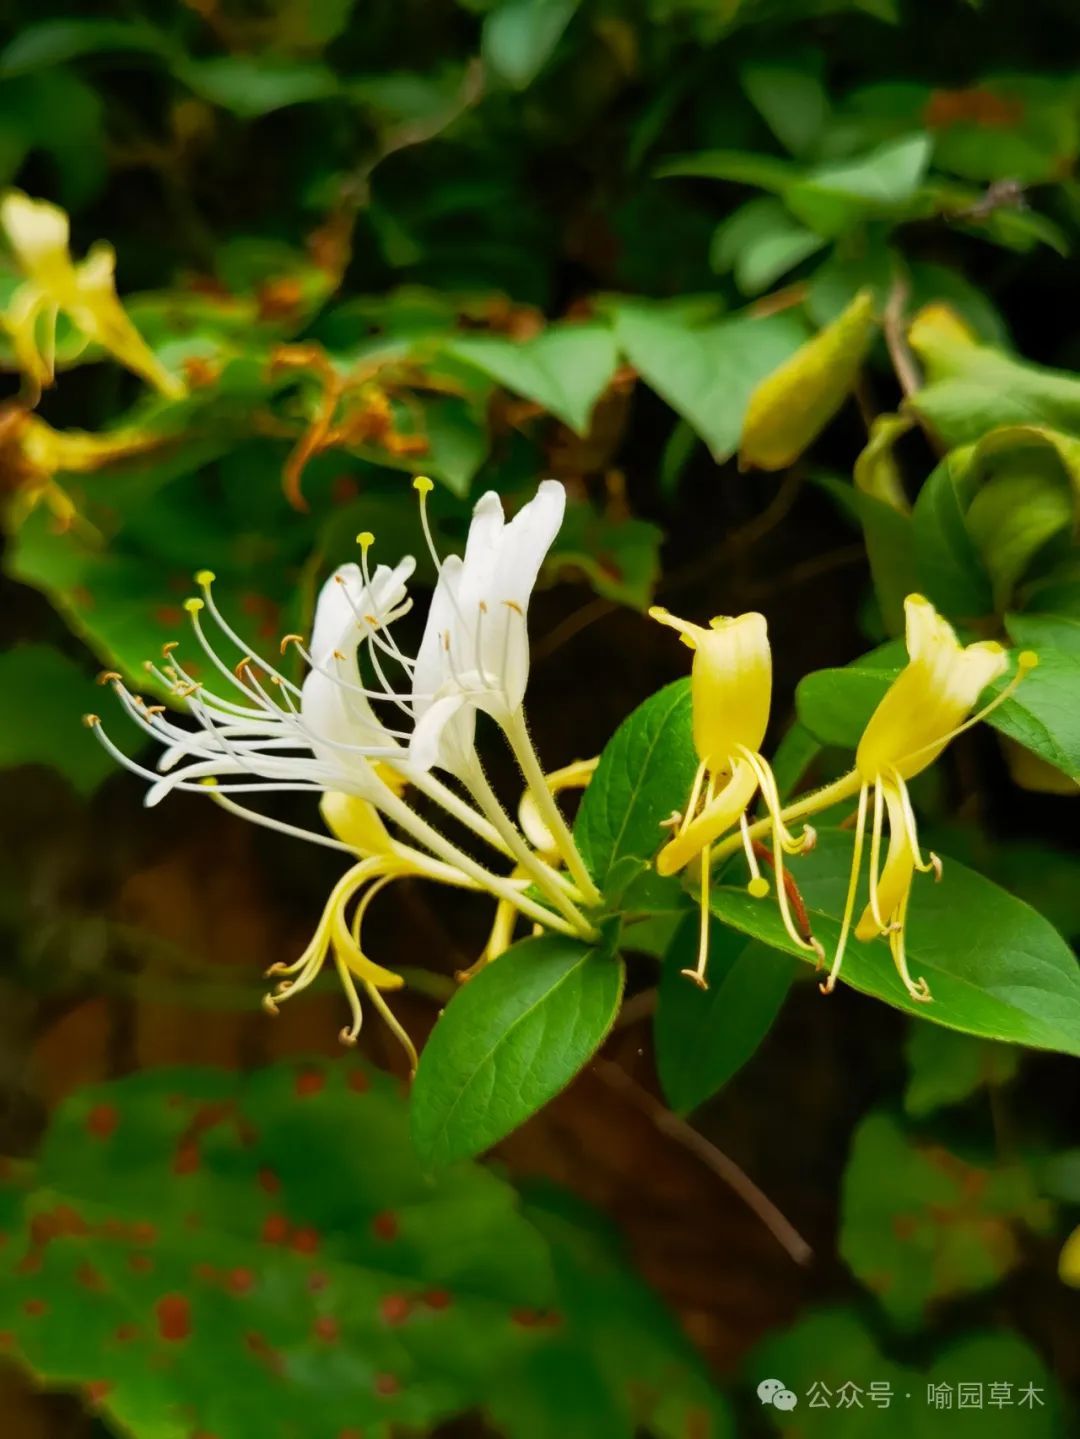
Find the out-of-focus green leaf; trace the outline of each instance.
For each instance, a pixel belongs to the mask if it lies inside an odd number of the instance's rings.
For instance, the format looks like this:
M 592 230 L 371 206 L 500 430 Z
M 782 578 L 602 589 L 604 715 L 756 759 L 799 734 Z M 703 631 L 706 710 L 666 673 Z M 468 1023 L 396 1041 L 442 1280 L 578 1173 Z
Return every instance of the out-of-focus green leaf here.
M 112 760 L 79 721 L 82 715 L 101 707 L 102 693 L 70 659 L 46 645 L 26 645 L 0 653 L 0 767 L 27 764 L 48 764 L 63 774 L 80 793 L 88 794 L 115 768 Z
M 911 897 L 907 926 L 907 959 L 912 976 L 925 978 L 933 997 L 931 1003 L 914 1002 L 898 977 L 884 939 L 867 942 L 849 939 L 841 980 L 916 1017 L 979 1036 L 1080 1055 L 1080 968 L 1069 946 L 1042 916 L 982 876 L 946 858 L 941 884 L 917 883 Z M 822 830 L 814 853 L 793 862 L 793 873 L 806 904 L 811 926 L 828 959 L 837 943 L 852 857 L 851 836 L 839 831 Z M 809 951 L 797 950 L 780 921 L 775 902 L 750 898 L 742 886 L 714 885 L 711 896 L 712 911 L 721 921 L 811 963 Z
M 461 987 L 447 1006 L 423 1049 L 412 1093 L 412 1133 L 423 1163 L 436 1167 L 482 1152 L 515 1129 L 565 1087 L 599 1047 L 613 1024 L 621 999 L 624 976 L 622 961 L 605 946 L 595 947 L 556 933 L 518 942 Z
M 428 1175 L 411 1148 L 403 1098 L 392 1080 L 354 1063 L 312 1061 L 236 1075 L 213 1069 L 153 1071 L 78 1093 L 55 1116 L 36 1169 L 4 1188 L 3 1325 L 15 1354 L 46 1384 L 81 1387 L 92 1405 L 125 1432 L 183 1439 L 198 1431 L 229 1439 L 307 1434 L 315 1412 L 329 1434 L 429 1429 L 470 1409 L 508 1413 L 536 1372 L 574 1348 L 603 1409 L 624 1417 L 628 1432 L 664 1407 L 668 1383 L 678 1389 L 677 1408 L 704 1411 L 726 1435 L 724 1409 L 690 1350 L 590 1213 L 559 1214 L 559 1200 L 526 1209 L 505 1182 L 477 1166 L 460 1165 Z M 586 1276 L 600 1268 L 605 1284 L 588 1294 Z
M 694 968 L 700 926 L 696 915 L 683 922 L 662 964 L 654 1029 L 658 1070 L 665 1096 L 676 1111 L 686 1114 L 718 1091 L 754 1054 L 775 1020 L 798 970 L 797 962 L 714 922 L 710 923 L 708 990 L 704 993 L 680 971 Z
M 778 63 L 753 63 L 744 67 L 740 77 L 744 90 L 780 142 L 794 155 L 799 156 L 812 149 L 829 112 L 828 99 L 820 79 L 810 70 L 808 60 L 806 66 Z
M 941 611 L 953 620 L 973 619 L 992 613 L 993 595 L 991 582 L 964 518 L 977 478 L 963 456 L 953 455 L 944 458 L 931 474 L 917 497 L 912 517 L 918 587 Z
M 598 324 L 552 326 L 531 340 L 518 342 L 492 337 L 456 340 L 445 346 L 446 352 L 474 366 L 511 391 L 532 400 L 583 436 L 587 432 L 592 409 L 614 374 L 618 358 L 614 334 L 609 327 Z
M 177 75 L 201 98 L 246 119 L 252 119 L 290 106 L 338 97 L 342 94 L 340 80 L 329 68 L 317 62 L 236 55 L 228 55 L 188 61 L 175 67 Z
M 885 213 L 903 206 L 912 199 L 926 171 L 931 149 L 931 139 L 923 133 L 886 143 L 860 159 L 819 166 L 785 189 L 784 199 L 792 213 L 820 234 L 830 236 L 842 234 L 858 221 L 868 216 Z
M 1016 1049 L 963 1035 L 932 1025 L 914 1024 L 909 1031 L 906 1053 L 909 1072 L 904 1097 L 904 1106 L 907 1113 L 916 1118 L 922 1118 L 944 1107 L 962 1102 L 980 1088 L 1007 1084 L 1019 1070 L 1020 1057 Z
M 750 200 L 717 228 L 710 251 L 710 263 L 719 274 L 733 268 L 737 286 L 743 294 L 752 295 L 767 289 L 779 278 L 821 248 L 825 241 L 794 221 L 779 201 L 770 196 Z
M 766 1376 L 780 1376 L 797 1398 L 796 1409 L 786 1412 L 771 1405 L 761 1409 L 772 1431 L 784 1439 L 859 1439 L 869 1431 L 878 1439 L 950 1439 L 960 1426 L 956 1408 L 961 1382 L 969 1385 L 965 1407 L 972 1429 L 992 1424 L 995 1439 L 1060 1439 L 1064 1420 L 1052 1376 L 1035 1350 L 1007 1331 L 965 1336 L 939 1351 L 927 1368 L 905 1368 L 883 1353 L 870 1329 L 853 1313 L 837 1310 L 813 1313 L 782 1334 L 770 1336 L 755 1351 L 746 1376 L 751 1390 Z M 983 1413 L 977 1413 L 976 1396 Z
M 905 1133 L 889 1115 L 877 1112 L 864 1120 L 856 1132 L 845 1175 L 840 1243 L 841 1255 L 895 1323 L 911 1329 L 923 1321 L 930 1304 L 991 1286 L 1019 1262 L 1016 1225 L 1045 1229 L 1050 1209 L 1036 1194 L 1030 1172 L 1022 1165 L 982 1168 L 936 1145 L 921 1142 Z M 911 1263 L 911 1253 L 923 1255 L 922 1263 Z
M 545 66 L 579 6 L 581 0 L 500 0 L 485 18 L 482 35 L 482 53 L 485 61 L 493 72 L 516 89 L 526 89 Z
M 761 318 L 744 315 L 706 325 L 694 325 L 665 312 L 623 302 L 617 311 L 616 336 L 620 349 L 646 382 L 698 431 L 719 463 L 737 450 L 749 397 L 758 383 L 791 357 L 806 336 L 805 326 L 790 313 Z
M 662 530 L 649 522 L 632 518 L 610 519 L 598 514 L 587 503 L 568 507 L 563 524 L 550 553 L 548 563 L 558 569 L 576 569 L 583 572 L 600 596 L 644 610 L 651 601 L 660 570 L 659 551 L 663 537 Z
M 672 158 L 657 168 L 656 174 L 662 178 L 686 177 L 724 180 L 757 187 L 779 193 L 803 174 L 802 168 L 791 161 L 778 157 L 755 153 L 729 150 L 716 150 Z
M 175 47 L 164 32 L 142 21 L 122 21 L 105 18 L 83 19 L 73 17 L 41 20 L 22 29 L 0 54 L 0 76 L 10 78 L 39 69 L 65 63 L 83 56 L 112 52 L 123 52 L 170 58 L 176 55 Z

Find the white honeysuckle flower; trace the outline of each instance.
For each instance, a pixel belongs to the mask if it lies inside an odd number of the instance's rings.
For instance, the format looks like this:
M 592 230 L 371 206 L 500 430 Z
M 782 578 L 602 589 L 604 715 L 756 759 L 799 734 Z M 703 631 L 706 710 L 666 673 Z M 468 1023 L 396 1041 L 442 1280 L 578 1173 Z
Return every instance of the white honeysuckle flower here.
M 414 1059 L 414 1051 L 381 996 L 401 980 L 369 959 L 361 946 L 361 925 L 371 900 L 392 880 L 408 874 L 491 894 L 501 907 L 500 932 L 512 937 L 515 915 L 546 928 L 595 940 L 597 932 L 579 906 L 599 898 L 557 807 L 525 728 L 522 706 L 529 665 L 526 617 L 529 595 L 562 517 L 566 494 L 549 480 L 508 525 L 496 495 L 485 495 L 476 507 L 464 558 L 443 563 L 417 659 L 402 651 L 392 627 L 412 606 L 406 588 L 415 566 L 412 557 L 369 571 L 370 532 L 359 535 L 360 562 L 339 566 L 320 591 L 308 646 L 299 635 L 284 636 L 281 653 L 294 646 L 309 668 L 302 684 L 248 648 L 215 603 L 212 572 L 196 575 L 203 596 L 185 602 L 199 650 L 198 668 L 183 659 L 175 642 L 165 646 L 162 663 L 146 665 L 157 683 L 185 706 L 197 727 L 184 727 L 166 709 L 131 692 L 116 671 L 105 674 L 130 718 L 163 747 L 156 771 L 127 757 L 92 715 L 86 721 L 118 762 L 150 782 L 145 803 L 155 806 L 174 790 L 201 793 L 232 813 L 346 853 L 359 862 L 335 885 L 311 944 L 295 964 L 274 967 L 280 981 L 266 1001 L 269 1009 L 311 984 L 332 957 L 353 1014 L 342 1038 L 354 1043 L 362 1020 L 357 985 L 363 988 Z M 473 747 L 476 709 L 484 709 L 500 722 L 521 765 L 551 844 L 538 854 L 492 793 Z M 455 844 L 402 797 L 411 785 L 514 865 L 509 873 L 496 873 Z M 245 797 L 300 791 L 316 798 L 328 833 L 301 827 L 248 807 Z M 438 762 L 464 781 L 469 800 L 429 773 Z M 214 670 L 213 685 L 200 677 L 207 660 Z M 221 638 L 212 639 L 203 619 L 211 620 Z M 430 546 L 431 536 L 422 502 L 422 524 Z M 431 481 L 416 482 L 423 501 Z
M 499 495 L 489 491 L 476 505 L 463 558 L 451 557 L 442 561 L 414 671 L 413 712 L 416 722 L 410 745 L 410 757 L 421 770 L 438 766 L 460 776 L 469 766 L 473 755 L 476 711 L 484 710 L 505 728 L 521 710 L 529 674 L 528 604 L 542 564 L 561 525 L 565 509 L 565 489 L 555 480 L 542 481 L 535 496 L 507 524 Z

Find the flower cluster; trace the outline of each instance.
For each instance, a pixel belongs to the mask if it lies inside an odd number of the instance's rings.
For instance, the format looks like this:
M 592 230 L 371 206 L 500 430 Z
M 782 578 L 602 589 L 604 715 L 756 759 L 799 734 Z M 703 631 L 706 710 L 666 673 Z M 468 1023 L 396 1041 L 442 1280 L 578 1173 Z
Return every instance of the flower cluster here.
M 210 571 L 196 576 L 202 594 L 186 602 L 195 641 L 219 679 L 213 687 L 194 677 L 175 641 L 149 670 L 158 684 L 185 705 L 198 727 L 180 726 L 161 705 L 148 704 L 113 671 L 105 675 L 132 721 L 165 747 L 155 772 L 138 764 L 117 748 L 95 715 L 86 720 L 118 761 L 151 781 L 146 803 L 153 805 L 174 790 L 198 791 L 245 818 L 347 853 L 356 861 L 334 887 L 311 942 L 294 964 L 274 967 L 277 985 L 265 1001 L 269 1010 L 309 986 L 332 958 L 352 1012 L 341 1038 L 354 1043 L 361 1025 L 361 990 L 382 1013 L 415 1062 L 413 1047 L 386 1005 L 385 994 L 402 986 L 402 978 L 368 958 L 362 944 L 363 918 L 376 895 L 392 880 L 408 875 L 488 893 L 498 904 L 484 963 L 510 944 L 516 920 L 589 939 L 597 935 L 585 912 L 600 899 L 553 795 L 561 786 L 588 781 L 589 764 L 546 777 L 533 747 L 522 710 L 529 669 L 527 610 L 540 567 L 562 522 L 566 492 L 552 480 L 507 524 L 499 497 L 489 492 L 477 503 L 463 556 L 439 559 L 425 511 L 431 480 L 417 478 L 422 525 L 438 574 L 419 648 L 412 657 L 400 645 L 394 625 L 412 606 L 407 587 L 415 566 L 410 556 L 392 568 L 368 563 L 375 536 L 359 534 L 359 562 L 342 565 L 322 588 L 309 641 L 288 634 L 280 650 L 300 652 L 308 671 L 301 685 L 268 659 L 254 657 L 216 603 Z M 488 714 L 503 732 L 524 774 L 527 799 L 520 828 L 493 792 L 476 751 L 477 712 Z M 329 834 L 304 830 L 250 807 L 249 798 L 285 790 L 316 796 Z M 493 852 L 503 869 L 483 864 L 410 803 L 405 790 L 415 791 Z M 243 657 L 232 666 L 219 651 L 229 644 Z
M 664 822 L 676 831 L 658 855 L 657 869 L 668 874 L 700 860 L 701 935 L 697 969 L 687 972 L 703 986 L 707 959 L 710 878 L 714 867 L 742 846 L 750 869 L 749 893 L 763 899 L 771 887 L 760 871 L 756 847 L 771 831 L 778 907 L 793 945 L 825 955 L 801 914 L 796 923 L 783 856 L 811 849 L 816 835 L 807 824 L 796 837 L 787 826 L 857 796 L 853 860 L 838 940 L 821 990 L 828 994 L 835 987 L 851 932 L 869 830 L 868 899 L 854 932 L 861 941 L 885 935 L 899 976 L 912 999 L 923 1002 L 932 999 L 925 978 L 911 978 L 904 949 L 907 912 L 915 871 L 941 873 L 941 862 L 935 854 L 922 855 L 907 781 L 931 764 L 952 739 L 987 716 L 1009 696 L 1038 659 L 1029 650 L 1018 654 L 1015 676 L 973 715 L 980 693 L 1005 674 L 1008 653 L 993 640 L 961 646 L 953 629 L 924 597 L 912 594 L 905 601 L 907 664 L 888 689 L 866 725 L 851 773 L 782 809 L 771 767 L 758 751 L 767 727 L 771 688 L 771 659 L 765 619 L 757 613 L 713 620 L 707 630 L 654 608 L 652 617 L 677 630 L 695 653 L 692 671 L 693 733 L 700 764 L 685 809 Z M 767 817 L 751 825 L 746 808 L 759 791 Z M 720 838 L 737 823 L 740 831 L 732 840 Z M 881 852 L 887 822 L 888 850 L 882 865 Z

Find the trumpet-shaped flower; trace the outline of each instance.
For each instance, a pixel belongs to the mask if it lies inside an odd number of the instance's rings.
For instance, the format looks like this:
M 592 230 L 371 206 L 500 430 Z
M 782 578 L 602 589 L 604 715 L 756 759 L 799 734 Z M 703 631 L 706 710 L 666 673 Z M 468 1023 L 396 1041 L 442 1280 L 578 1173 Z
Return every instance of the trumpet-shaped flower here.
M 106 242 L 98 242 L 80 264 L 73 263 L 69 251 L 69 221 L 60 208 L 12 189 L 0 202 L 0 223 L 25 280 L 10 297 L 3 321 L 10 334 L 17 361 L 36 392 L 54 381 L 57 320 L 62 313 L 88 342 L 96 344 L 166 395 L 175 398 L 185 395 L 185 386 L 159 362 L 124 311 L 115 290 L 115 253 Z
M 783 822 L 778 791 L 772 771 L 760 751 L 769 719 L 772 675 L 771 656 L 764 616 L 756 613 L 714 618 L 707 628 L 682 620 L 657 607 L 649 615 L 678 632 L 694 653 L 691 677 L 693 739 L 699 762 L 686 809 L 672 816 L 673 835 L 656 859 L 658 873 L 674 874 L 697 857 L 701 873 L 701 933 L 697 967 L 685 972 L 703 987 L 707 960 L 709 886 L 713 843 L 735 824 L 739 824 L 751 876 L 748 888 L 756 898 L 768 893 L 769 885 L 762 874 L 748 830 L 747 808 L 758 791 L 772 820 L 773 861 L 780 914 L 791 939 L 799 946 L 819 953 L 816 942 L 801 933 L 792 916 L 785 878 L 784 854 L 803 852 L 812 846 L 815 832 L 808 827 L 796 838 Z
M 925 598 L 914 594 L 905 600 L 906 642 L 910 660 L 883 697 L 867 725 L 857 750 L 855 775 L 860 786 L 853 862 L 838 944 L 823 991 L 830 992 L 836 984 L 852 925 L 861 867 L 869 827 L 869 901 L 854 931 L 860 940 L 886 934 L 899 975 L 911 997 L 924 1002 L 932 998 L 924 978 L 911 979 L 905 955 L 905 930 L 908 902 L 915 872 L 933 872 L 940 878 L 941 863 L 935 854 L 923 859 L 906 781 L 930 765 L 955 736 L 978 722 L 1004 701 L 1037 660 L 1030 651 L 1019 654 L 1015 679 L 977 713 L 971 714 L 983 690 L 1004 674 L 1008 663 L 1007 651 L 993 641 L 961 646 L 952 628 Z M 882 868 L 881 849 L 886 817 L 889 831 L 889 848 Z
M 320 591 L 309 642 L 294 634 L 283 637 L 281 652 L 297 651 L 308 667 L 299 685 L 280 665 L 253 656 L 215 602 L 213 574 L 200 571 L 201 596 L 186 602 L 201 664 L 211 666 L 217 683 L 205 683 L 170 642 L 161 663 L 146 665 L 158 686 L 187 708 L 197 727 L 183 727 L 161 706 L 132 693 L 115 671 L 105 674 L 131 719 L 164 747 L 156 773 L 126 757 L 104 731 L 96 715 L 87 718 L 102 742 L 121 763 L 151 781 L 146 803 L 155 805 L 173 790 L 201 792 L 232 813 L 349 854 L 355 862 L 333 890 L 310 945 L 293 965 L 274 967 L 279 982 L 267 1001 L 269 1009 L 311 984 L 331 957 L 351 1006 L 352 1021 L 341 1035 L 355 1041 L 361 1018 L 358 984 L 413 1053 L 382 997 L 401 980 L 368 958 L 361 945 L 362 920 L 373 898 L 393 879 L 409 875 L 488 893 L 498 903 L 504 933 L 518 914 L 542 927 L 593 939 L 596 932 L 579 906 L 596 895 L 575 883 L 575 873 L 588 877 L 566 828 L 554 842 L 571 875 L 531 845 L 490 791 L 470 742 L 461 771 L 479 808 L 435 777 L 412 753 L 416 726 L 433 705 L 433 694 L 416 678 L 422 664 L 404 652 L 393 630 L 412 605 L 406 589 L 415 564 L 409 556 L 394 567 L 367 565 L 373 535 L 359 535 L 360 562 L 339 567 Z M 415 788 L 513 867 L 506 874 L 483 865 L 405 800 L 405 788 Z M 247 798 L 282 791 L 304 792 L 318 799 L 328 834 L 301 828 L 249 807 Z M 504 688 L 519 716 L 529 661 L 522 614 L 521 636 L 505 643 L 525 646 L 507 666 Z M 467 554 L 483 554 L 490 536 L 492 497 L 484 497 L 468 543 Z M 544 789 L 535 801 L 550 834 L 555 804 L 521 720 L 521 735 Z M 481 631 L 476 673 L 493 678 L 492 660 Z M 529 589 L 517 574 L 510 597 L 525 607 Z M 492 584 L 503 587 L 496 564 Z

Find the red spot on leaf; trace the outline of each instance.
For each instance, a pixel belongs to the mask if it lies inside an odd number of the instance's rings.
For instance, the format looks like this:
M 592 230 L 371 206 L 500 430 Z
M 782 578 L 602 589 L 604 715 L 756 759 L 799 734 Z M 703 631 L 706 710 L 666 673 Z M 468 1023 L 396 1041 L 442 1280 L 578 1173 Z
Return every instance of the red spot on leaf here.
M 265 1220 L 262 1230 L 262 1241 L 269 1244 L 283 1244 L 288 1236 L 289 1227 L 286 1218 L 280 1214 L 272 1214 Z
M 384 1323 L 393 1326 L 403 1323 L 408 1317 L 411 1311 L 411 1302 L 404 1295 L 391 1294 L 383 1297 L 379 1305 L 379 1314 Z
M 340 474 L 333 479 L 331 487 L 331 494 L 332 502 L 336 505 L 343 505 L 358 497 L 359 493 L 359 487 L 355 478 L 347 474 Z
M 100 1404 L 115 1387 L 113 1381 L 103 1380 L 90 1381 L 85 1386 L 85 1395 L 90 1404 Z
M 43 1300 L 36 1298 L 32 1298 L 25 1301 L 22 1307 L 25 1313 L 31 1317 L 39 1317 L 48 1312 L 48 1304 Z
M 93 1107 L 87 1116 L 86 1125 L 88 1131 L 92 1136 L 101 1140 L 107 1140 L 114 1132 L 118 1123 L 118 1112 L 114 1106 L 107 1104 L 100 1104 Z
M 329 1283 L 329 1278 L 327 1274 L 321 1271 L 313 1271 L 308 1278 L 308 1287 L 311 1292 L 316 1293 L 325 1289 Z
M 191 1332 L 191 1322 L 190 1303 L 184 1295 L 169 1294 L 156 1301 L 155 1310 L 159 1335 L 165 1342 L 180 1342 L 187 1339 Z
M 263 1168 L 258 1171 L 257 1182 L 266 1194 L 275 1195 L 280 1191 L 281 1183 L 277 1175 L 271 1169 Z
M 392 1211 L 382 1211 L 374 1217 L 371 1228 L 374 1237 L 386 1242 L 392 1241 L 397 1238 L 399 1231 L 399 1222 L 397 1216 Z
M 363 1431 L 353 1428 L 347 1428 L 339 1432 L 337 1439 L 364 1439 Z
M 181 1145 L 175 1153 L 172 1166 L 173 1173 L 177 1175 L 186 1175 L 194 1173 L 198 1170 L 200 1163 L 200 1155 L 197 1145 L 189 1142 Z
M 32 1250 L 23 1256 L 16 1266 L 16 1272 L 23 1275 L 34 1274 L 40 1272 L 42 1265 L 42 1256 L 40 1251 Z
M 6 1349 L 14 1346 L 15 1340 L 14 1334 L 10 1331 L 0 1331 L 0 1349 Z
M 391 1397 L 400 1392 L 400 1382 L 394 1375 L 383 1373 L 376 1376 L 374 1382 L 375 1393 L 381 1397 Z
M 181 626 L 184 620 L 184 612 L 180 607 L 173 605 L 163 605 L 155 607 L 153 615 L 156 622 L 167 629 L 175 629 Z
M 141 1245 L 148 1245 L 153 1244 L 157 1241 L 158 1235 L 157 1227 L 146 1221 L 139 1221 L 132 1225 L 130 1235 L 132 1242 Z
M 115 1331 L 114 1337 L 117 1342 L 122 1343 L 127 1343 L 136 1339 L 140 1333 L 139 1326 L 130 1323 L 120 1325 Z
M 370 1088 L 370 1082 L 366 1073 L 362 1069 L 354 1068 L 347 1073 L 347 1086 L 353 1092 L 359 1094 L 367 1093 Z
M 238 1267 L 230 1271 L 226 1280 L 226 1286 L 230 1292 L 239 1295 L 248 1293 L 253 1287 L 255 1280 L 253 1272 L 249 1269 Z
M 309 1097 L 319 1094 L 325 1086 L 325 1076 L 321 1071 L 313 1069 L 303 1069 L 298 1072 L 295 1082 L 295 1092 L 298 1097 Z
M 217 1282 L 219 1276 L 217 1269 L 213 1266 L 205 1262 L 200 1262 L 195 1265 L 192 1272 L 194 1277 L 201 1282 L 212 1284 Z
M 102 1292 L 106 1286 L 103 1278 L 99 1271 L 88 1261 L 84 1261 L 78 1267 L 75 1274 L 76 1282 L 85 1289 L 94 1292 Z
M 312 1254 L 316 1252 L 320 1243 L 318 1231 L 311 1227 L 300 1227 L 294 1232 L 290 1241 L 291 1248 L 297 1252 L 305 1254 Z
M 438 1311 L 444 1310 L 449 1307 L 452 1302 L 452 1297 L 446 1289 L 432 1289 L 423 1296 L 423 1302 L 428 1308 Z
M 539 1327 L 542 1322 L 542 1316 L 538 1310 L 526 1307 L 520 1307 L 513 1310 L 511 1314 L 511 1322 L 520 1328 L 532 1328 Z
M 284 1363 L 280 1355 L 266 1339 L 262 1334 L 253 1331 L 247 1333 L 244 1337 L 245 1344 L 249 1351 L 275 1374 L 280 1374 L 284 1368 Z
M 334 1343 L 339 1339 L 340 1330 L 337 1320 L 330 1316 L 320 1316 L 316 1319 L 313 1329 L 315 1336 L 322 1341 L 328 1343 Z
M 128 1262 L 129 1267 L 133 1272 L 144 1274 L 152 1271 L 154 1267 L 154 1262 L 149 1256 L 137 1253 L 129 1255 Z

